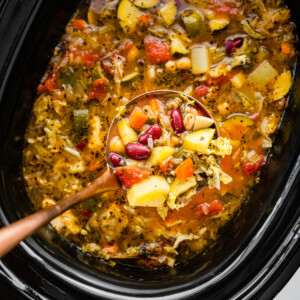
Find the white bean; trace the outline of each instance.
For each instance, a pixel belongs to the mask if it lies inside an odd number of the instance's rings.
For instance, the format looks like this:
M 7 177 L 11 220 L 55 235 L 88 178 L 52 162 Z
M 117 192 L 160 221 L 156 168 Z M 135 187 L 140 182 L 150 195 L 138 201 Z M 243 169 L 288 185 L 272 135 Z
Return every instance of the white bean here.
M 191 67 L 191 60 L 187 57 L 183 57 L 181 58 L 176 61 L 176 65 L 177 69 L 190 69 Z

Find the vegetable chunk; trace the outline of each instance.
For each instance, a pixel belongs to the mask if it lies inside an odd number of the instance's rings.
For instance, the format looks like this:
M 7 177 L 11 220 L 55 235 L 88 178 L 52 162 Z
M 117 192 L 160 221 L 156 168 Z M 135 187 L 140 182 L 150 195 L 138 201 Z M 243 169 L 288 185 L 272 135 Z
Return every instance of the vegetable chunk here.
M 258 89 L 262 89 L 274 79 L 278 74 L 277 72 L 269 62 L 270 61 L 266 60 L 260 64 L 248 77 L 248 82 L 258 88 Z
M 143 8 L 145 9 L 150 8 L 158 4 L 159 4 L 160 0 L 135 0 L 134 3 L 134 5 L 139 6 L 137 7 Z
M 167 146 L 164 146 L 160 147 L 153 147 L 151 155 L 148 160 L 153 166 L 158 165 L 168 158 L 168 157 L 172 156 L 175 151 L 175 149 L 171 147 Z
M 133 32 L 135 28 L 139 18 L 142 14 L 142 12 L 128 0 L 121 0 L 121 1 L 118 8 L 117 15 L 120 24 L 124 32 Z
M 208 148 L 208 147 L 212 140 L 215 133 L 215 129 L 210 128 L 208 129 L 202 129 L 193 133 L 189 134 L 184 138 L 183 145 L 183 149 L 199 152 L 197 153 L 205 153 Z
M 175 0 L 171 0 L 167 2 L 158 12 L 162 17 L 165 23 L 170 26 L 175 20 L 177 12 L 177 10 Z
M 137 184 L 133 185 L 130 189 L 127 194 L 128 201 L 131 206 L 137 206 L 158 207 L 162 207 L 165 201 L 170 190 L 170 187 L 165 178 L 161 176 L 150 176 L 149 178 Z
M 172 57 L 170 49 L 168 44 L 165 42 L 155 37 L 151 36 L 148 36 L 144 38 L 145 49 L 147 57 L 151 63 L 157 64 L 168 61 Z
M 278 100 L 284 97 L 289 91 L 291 87 L 292 83 L 292 76 L 290 71 L 286 71 L 278 76 L 275 80 L 274 87 L 274 91 L 273 95 L 274 97 L 274 101 Z
M 119 133 L 125 145 L 129 144 L 129 143 L 137 141 L 138 137 L 137 133 L 132 129 L 128 123 L 129 122 L 125 119 L 122 119 L 117 125 Z
M 192 69 L 192 73 L 195 74 L 200 74 L 209 71 L 210 67 L 210 63 L 209 50 L 207 46 L 205 45 L 199 45 L 201 46 L 193 47 L 191 51 Z
M 213 19 L 209 21 L 209 26 L 212 32 L 224 29 L 230 22 L 229 18 L 220 18 L 216 19 Z
M 197 185 L 197 182 L 195 177 L 194 175 L 192 176 L 187 178 L 183 180 L 178 177 L 176 177 L 174 181 L 170 186 L 170 193 L 169 193 L 171 197 L 175 197 L 175 198 L 182 194 L 186 192 L 193 187 Z
M 196 116 L 194 125 L 193 130 L 193 131 L 197 131 L 201 129 L 207 128 L 214 124 L 214 120 L 210 118 L 202 116 Z

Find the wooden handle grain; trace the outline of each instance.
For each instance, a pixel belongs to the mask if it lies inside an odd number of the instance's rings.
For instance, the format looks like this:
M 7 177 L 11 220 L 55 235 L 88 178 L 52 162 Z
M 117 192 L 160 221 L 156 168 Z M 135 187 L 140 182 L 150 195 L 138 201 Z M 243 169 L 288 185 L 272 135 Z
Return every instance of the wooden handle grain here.
M 74 205 L 94 195 L 102 192 L 120 189 L 120 184 L 110 168 L 107 168 L 107 170 L 91 184 L 79 192 L 66 199 L 58 201 L 56 205 L 50 207 L 37 212 L 25 218 L 5 227 L 0 230 L 0 258 L 16 246 L 21 241 L 29 236 L 36 231 L 36 230 Z

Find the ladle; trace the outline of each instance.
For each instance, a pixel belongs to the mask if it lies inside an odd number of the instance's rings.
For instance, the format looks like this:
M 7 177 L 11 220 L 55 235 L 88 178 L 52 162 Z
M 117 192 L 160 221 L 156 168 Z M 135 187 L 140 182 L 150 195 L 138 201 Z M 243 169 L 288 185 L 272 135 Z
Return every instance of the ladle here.
M 29 236 L 41 227 L 59 215 L 73 206 L 99 193 L 121 189 L 121 185 L 115 175 L 112 167 L 109 162 L 108 151 L 106 151 L 107 168 L 95 181 L 80 191 L 65 199 L 58 201 L 56 205 L 43 209 L 35 213 L 1 229 L 0 232 L 0 258 L 17 245 L 21 241 Z M 177 96 L 182 95 L 188 99 L 194 101 L 207 116 L 213 119 L 212 115 L 208 111 L 205 106 L 191 96 L 185 95 L 179 92 L 170 90 L 156 90 L 139 95 L 127 103 L 126 108 L 136 103 L 140 103 L 150 98 L 169 96 Z M 109 130 L 107 141 L 111 140 L 109 139 L 114 123 L 118 122 L 118 120 L 114 119 Z M 217 126 L 215 125 L 218 135 L 219 134 Z

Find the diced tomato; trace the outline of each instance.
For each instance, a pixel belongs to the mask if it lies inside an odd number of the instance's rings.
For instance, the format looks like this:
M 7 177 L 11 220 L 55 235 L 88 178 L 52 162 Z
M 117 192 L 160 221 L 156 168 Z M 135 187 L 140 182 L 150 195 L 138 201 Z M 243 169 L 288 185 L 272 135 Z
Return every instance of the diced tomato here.
M 92 67 L 97 60 L 98 62 L 100 58 L 98 54 L 94 54 L 86 51 L 83 54 L 84 64 L 88 67 Z
M 202 97 L 208 94 L 209 90 L 208 92 L 208 88 L 202 85 L 201 85 L 197 87 L 196 86 L 195 92 L 196 96 L 201 97 Z
M 255 163 L 255 170 L 256 172 L 259 171 L 259 170 L 263 164 L 265 160 L 263 156 L 260 156 L 259 160 Z
M 72 24 L 71 27 L 78 29 L 76 30 L 81 30 L 87 28 L 87 24 L 84 20 L 80 19 L 75 19 Z
M 127 40 L 121 44 L 119 48 L 119 53 L 123 55 L 124 53 L 125 52 L 126 52 L 131 49 L 134 45 L 132 41 L 131 40 Z
M 169 171 L 172 171 L 174 169 L 174 165 L 169 159 L 167 162 L 160 166 L 162 172 L 165 174 Z
M 102 61 L 102 66 L 105 71 L 106 72 L 111 75 L 114 76 L 116 72 L 116 64 L 122 64 L 126 61 L 125 57 L 122 56 L 116 53 L 114 53 L 104 57 L 104 58 Z
M 140 261 L 139 259 L 139 264 L 144 266 L 149 269 L 152 269 L 162 266 L 162 263 L 157 260 L 151 259 L 141 259 Z
M 215 200 L 211 202 L 209 206 L 210 213 L 216 213 L 223 210 L 223 205 L 217 200 Z
M 204 217 L 202 216 L 207 216 L 209 213 L 209 204 L 205 203 L 204 203 L 202 204 L 201 204 L 197 206 L 196 217 L 199 218 Z
M 38 93 L 48 92 L 52 92 L 55 88 L 58 88 L 58 84 L 56 78 L 58 71 L 59 73 L 60 67 L 56 65 L 55 65 L 51 73 L 44 83 L 45 84 L 40 84 L 37 89 Z
M 106 89 L 107 84 L 107 80 L 106 78 L 102 78 L 94 81 L 90 89 L 90 91 L 88 95 L 89 99 L 97 99 L 101 100 L 105 98 L 107 92 Z
M 70 57 L 72 54 L 73 59 L 79 58 L 81 62 L 82 62 L 88 67 L 93 67 L 95 63 L 96 62 L 100 60 L 100 55 L 96 54 L 97 53 L 92 53 L 88 51 L 67 51 L 66 53 L 66 57 Z
M 133 167 L 126 166 L 124 167 L 120 167 L 116 169 L 116 174 L 121 181 L 124 186 L 128 188 L 129 188 L 133 185 L 143 180 L 149 176 L 150 174 L 150 172 L 149 171 L 140 169 L 141 168 Z
M 157 64 L 165 62 L 171 59 L 172 55 L 168 44 L 160 39 L 152 36 L 146 36 L 144 40 L 146 54 L 148 59 L 151 63 Z
M 142 14 L 139 18 L 139 20 L 144 26 L 148 27 L 152 22 L 153 24 L 153 16 L 152 18 L 151 14 L 147 13 Z
M 209 87 L 214 86 L 218 86 L 226 84 L 236 73 L 235 69 L 234 71 L 233 69 L 232 71 L 225 75 L 222 75 L 216 78 L 208 77 L 203 84 L 204 85 Z
M 80 142 L 76 145 L 76 149 L 79 150 L 84 150 L 86 148 L 87 144 L 88 143 L 84 140 Z
M 242 166 L 243 171 L 247 174 L 250 175 L 252 175 L 254 173 L 255 169 L 255 165 L 253 163 L 247 162 L 248 163 L 244 163 Z
M 114 254 L 117 253 L 118 249 L 118 244 L 119 243 L 115 242 L 111 245 L 112 244 L 105 244 L 103 247 L 103 248 L 106 252 L 110 254 Z
M 56 81 L 54 77 L 52 76 L 50 76 L 45 82 L 44 84 L 40 84 L 37 89 L 38 93 L 48 92 L 52 92 L 54 89 L 54 88 Z
M 192 176 L 194 171 L 193 162 L 191 158 L 188 158 L 180 164 L 175 170 L 176 176 L 183 180 L 187 179 L 188 177 Z
M 89 210 L 83 210 L 82 214 L 83 212 L 83 215 L 87 218 L 91 218 L 91 214 Z
M 247 162 L 242 165 L 242 169 L 246 174 L 251 175 L 255 172 L 258 172 L 262 165 L 263 165 L 264 161 L 264 157 L 262 156 L 260 156 L 260 157 L 255 163 Z
M 215 13 L 223 15 L 235 15 L 239 14 L 239 12 L 237 8 L 236 9 L 235 4 L 233 1 L 227 0 L 214 0 L 214 4 L 212 8 Z
M 129 125 L 135 129 L 139 129 L 147 122 L 148 118 L 146 114 L 138 107 L 135 107 L 131 115 L 130 114 Z
M 207 216 L 217 213 L 223 210 L 223 204 L 217 200 L 215 200 L 210 203 L 211 204 L 205 203 L 200 204 L 197 206 L 197 210 L 195 214 L 197 218 L 201 218 Z
M 249 116 L 249 119 L 250 117 L 253 121 L 257 121 L 260 117 L 260 114 L 259 113 L 255 113 Z

